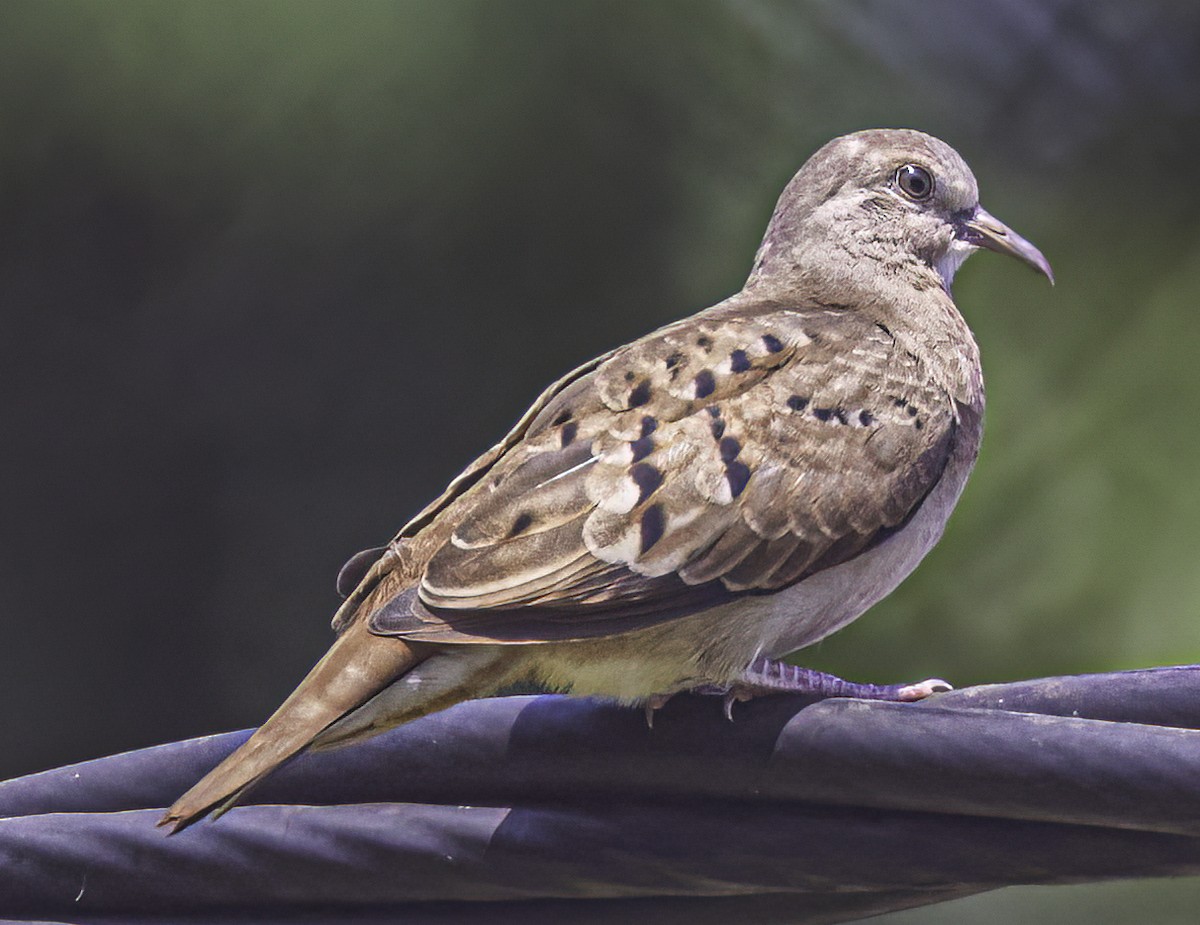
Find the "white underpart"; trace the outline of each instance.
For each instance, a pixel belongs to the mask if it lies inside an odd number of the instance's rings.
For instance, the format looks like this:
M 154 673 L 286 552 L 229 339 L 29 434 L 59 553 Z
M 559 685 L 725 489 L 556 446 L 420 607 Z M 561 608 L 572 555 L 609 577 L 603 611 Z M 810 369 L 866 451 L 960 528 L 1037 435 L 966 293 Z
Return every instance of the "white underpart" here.
M 949 291 L 954 277 L 957 271 L 965 261 L 977 248 L 965 241 L 955 238 L 942 257 L 935 262 L 934 267 L 942 278 L 947 291 Z

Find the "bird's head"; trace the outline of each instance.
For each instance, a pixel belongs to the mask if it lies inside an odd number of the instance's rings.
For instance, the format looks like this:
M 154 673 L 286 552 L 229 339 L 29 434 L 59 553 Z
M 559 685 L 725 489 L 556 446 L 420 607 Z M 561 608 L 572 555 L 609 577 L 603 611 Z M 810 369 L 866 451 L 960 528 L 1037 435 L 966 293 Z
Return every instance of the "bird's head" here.
M 974 173 L 955 150 L 937 138 L 912 130 L 883 129 L 862 131 L 834 139 L 815 153 L 794 177 L 781 196 L 756 259 L 751 282 L 767 279 L 856 289 L 856 283 L 878 285 L 880 277 L 918 282 L 930 278 L 933 269 L 947 291 L 962 262 L 979 247 L 1014 256 L 1054 281 L 1048 261 L 1035 246 L 981 208 Z

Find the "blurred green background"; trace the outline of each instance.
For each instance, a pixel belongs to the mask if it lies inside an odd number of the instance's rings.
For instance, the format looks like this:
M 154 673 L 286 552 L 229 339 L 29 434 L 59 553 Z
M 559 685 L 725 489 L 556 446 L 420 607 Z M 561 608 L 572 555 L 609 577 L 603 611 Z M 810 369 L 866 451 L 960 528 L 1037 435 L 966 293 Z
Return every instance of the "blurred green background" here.
M 1054 290 L 1014 262 L 982 254 L 959 275 L 955 293 L 981 344 L 990 397 L 984 454 L 943 542 L 908 583 L 864 619 L 802 657 L 808 664 L 879 682 L 941 675 L 959 684 L 1200 660 L 1200 310 L 1200 118 L 1200 4 L 1022 0 L 610 2 L 415 0 L 407 2 L 5 2 L 0 8 L 0 477 L 0 729 L 0 778 L 133 747 L 258 723 L 326 648 L 336 569 L 357 548 L 380 543 L 513 421 L 545 383 L 586 358 L 739 289 L 777 194 L 805 157 L 833 135 L 871 126 L 915 126 L 950 141 L 975 168 L 986 207 L 1042 247 L 1058 273 Z M 1173 920 L 1200 888 L 1157 884 L 1080 903 L 1088 921 Z M 1007 920 L 1015 894 L 1048 921 L 1070 916 L 1020 892 L 970 900 L 973 920 Z

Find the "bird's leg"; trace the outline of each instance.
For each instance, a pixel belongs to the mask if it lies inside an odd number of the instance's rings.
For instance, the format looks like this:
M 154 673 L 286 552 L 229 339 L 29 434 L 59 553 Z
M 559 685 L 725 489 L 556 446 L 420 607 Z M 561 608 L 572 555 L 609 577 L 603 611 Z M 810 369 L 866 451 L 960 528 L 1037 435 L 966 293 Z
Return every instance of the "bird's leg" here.
M 766 695 L 783 693 L 804 694 L 820 699 L 833 698 L 851 698 L 906 702 L 921 700 L 933 694 L 954 690 L 951 684 L 941 679 L 927 679 L 921 682 L 880 685 L 848 681 L 831 674 L 789 664 L 782 661 L 759 657 L 733 682 L 727 685 L 705 684 L 690 689 L 691 693 L 722 695 L 725 715 L 731 721 L 733 704 Z M 643 704 L 647 726 L 653 728 L 654 714 L 673 697 L 673 693 L 651 695 Z
M 847 681 L 834 675 L 765 658 L 759 658 L 732 684 L 724 688 L 705 688 L 709 691 L 723 693 L 726 717 L 732 719 L 732 707 L 735 702 L 745 701 L 757 696 L 781 693 L 801 693 L 823 698 L 840 697 L 909 702 L 923 699 L 935 693 L 953 690 L 951 685 L 940 679 L 928 679 L 921 682 L 883 685 Z

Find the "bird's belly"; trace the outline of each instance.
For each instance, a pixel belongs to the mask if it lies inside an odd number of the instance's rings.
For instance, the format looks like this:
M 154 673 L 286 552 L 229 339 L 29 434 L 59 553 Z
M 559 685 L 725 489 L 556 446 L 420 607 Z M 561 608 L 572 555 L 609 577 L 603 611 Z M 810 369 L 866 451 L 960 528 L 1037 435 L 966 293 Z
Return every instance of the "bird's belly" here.
M 660 647 L 657 652 L 622 645 L 610 639 L 598 645 L 591 641 L 547 646 L 552 650 L 537 658 L 535 671 L 530 672 L 536 680 L 550 689 L 562 691 L 581 696 L 598 696 L 629 704 L 641 702 L 654 695 L 669 693 L 701 684 L 707 679 L 697 676 L 696 663 L 684 653 L 674 651 L 674 647 Z M 629 637 L 642 635 L 634 632 Z

